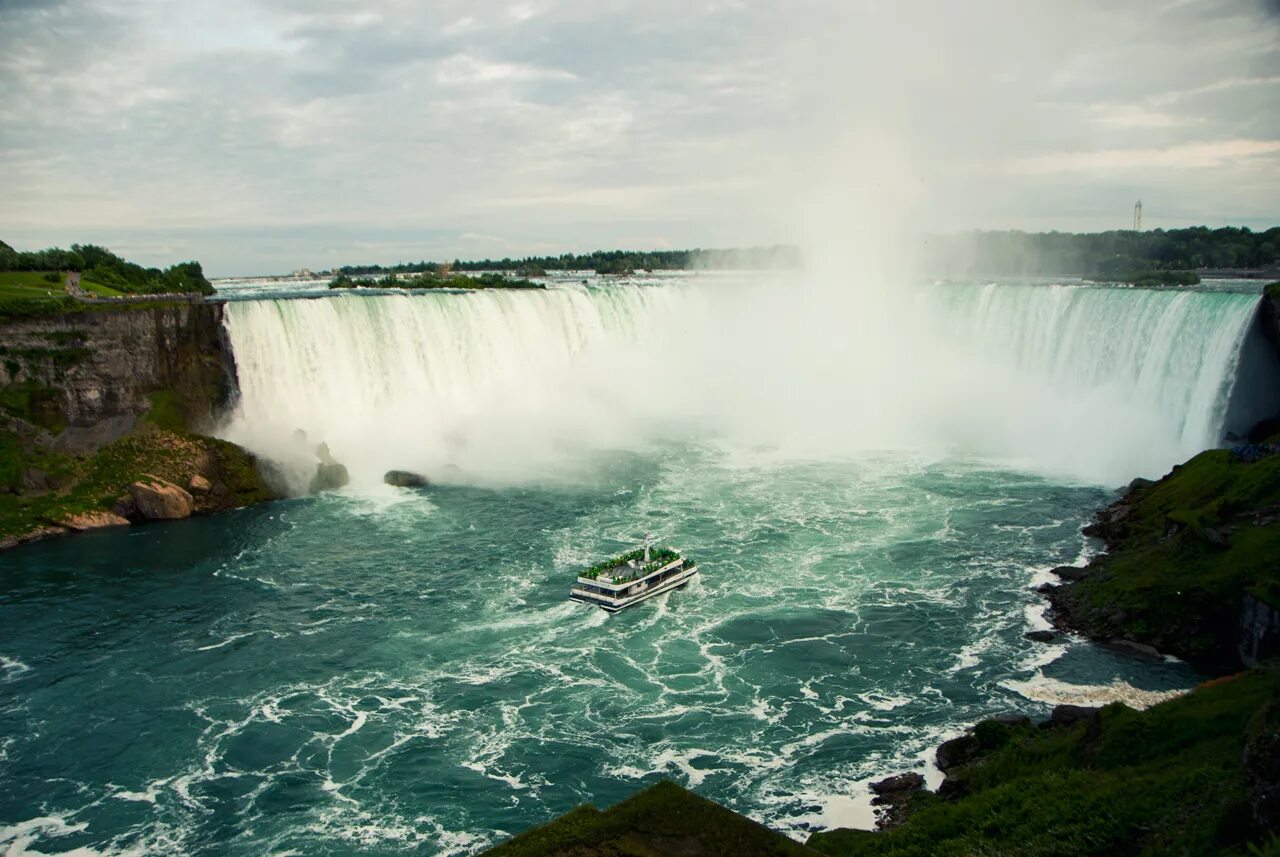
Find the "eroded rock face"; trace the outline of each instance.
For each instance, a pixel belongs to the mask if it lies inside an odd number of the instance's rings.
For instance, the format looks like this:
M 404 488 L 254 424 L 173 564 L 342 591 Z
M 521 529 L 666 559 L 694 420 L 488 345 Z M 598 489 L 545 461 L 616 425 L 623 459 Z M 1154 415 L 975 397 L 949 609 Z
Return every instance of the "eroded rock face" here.
M 97 511 L 74 515 L 60 522 L 62 526 L 71 531 L 78 532 L 116 526 L 127 526 L 131 523 L 127 518 L 109 511 Z
M 207 494 L 213 490 L 213 485 L 208 479 L 199 474 L 194 474 L 189 481 L 188 489 L 192 495 L 202 495 Z
M 189 517 L 194 509 L 194 502 L 191 494 L 181 487 L 150 476 L 148 479 L 135 482 L 128 486 L 128 491 L 139 514 L 144 518 L 152 520 L 171 520 Z
M 17 356 L 0 368 L 0 387 L 21 383 L 40 393 L 40 414 L 33 414 L 33 421 L 57 435 L 52 447 L 61 452 L 89 453 L 134 431 L 137 418 L 151 408 L 147 396 L 160 389 L 171 393 L 182 411 L 198 424 L 224 405 L 230 393 L 229 356 L 221 335 L 222 305 L 194 302 L 109 312 L 83 312 L 4 323 L 4 342 Z

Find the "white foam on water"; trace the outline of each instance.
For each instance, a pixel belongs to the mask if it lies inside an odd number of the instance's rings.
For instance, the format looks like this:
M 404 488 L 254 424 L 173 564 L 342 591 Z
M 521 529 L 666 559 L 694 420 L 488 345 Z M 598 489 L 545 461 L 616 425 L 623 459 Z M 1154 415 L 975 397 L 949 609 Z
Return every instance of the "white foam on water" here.
M 138 850 L 113 850 L 103 851 L 83 846 L 68 848 L 60 847 L 56 840 L 85 831 L 89 825 L 84 822 L 71 822 L 59 815 L 48 815 L 31 819 L 11 825 L 0 827 L 0 852 L 6 857 L 73 857 L 131 857 L 145 852 Z
M 31 668 L 26 664 L 14 658 L 0 655 L 0 682 L 6 682 L 14 680 L 27 673 L 31 672 Z
M 1101 706 L 1116 702 L 1141 710 L 1188 693 L 1190 688 L 1159 691 L 1139 689 L 1118 678 L 1106 685 L 1086 685 L 1072 684 L 1038 674 L 1024 681 L 1013 680 L 1001 682 L 1002 686 L 1034 701 L 1052 705 L 1071 704 L 1090 706 Z

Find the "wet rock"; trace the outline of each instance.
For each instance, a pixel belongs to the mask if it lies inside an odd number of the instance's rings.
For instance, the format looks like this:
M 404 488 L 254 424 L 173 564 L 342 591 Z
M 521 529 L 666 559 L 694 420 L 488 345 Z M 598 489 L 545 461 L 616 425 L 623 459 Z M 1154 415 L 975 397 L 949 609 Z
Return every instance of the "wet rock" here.
M 340 488 L 349 483 L 350 478 L 347 468 L 339 463 L 322 463 L 317 464 L 316 472 L 310 484 L 310 492 L 315 493 Z
M 896 792 L 913 791 L 923 788 L 925 782 L 923 776 L 916 772 L 909 772 L 889 777 L 870 784 L 870 790 L 877 795 L 885 795 Z
M 423 475 L 408 471 L 398 470 L 392 470 L 384 473 L 384 483 L 397 487 L 425 487 L 429 485 L 427 478 Z
M 92 511 L 71 516 L 60 522 L 61 526 L 73 532 L 79 532 L 116 526 L 128 526 L 131 522 L 126 518 L 109 511 Z
M 1077 581 L 1082 579 L 1088 575 L 1088 568 L 1075 566 L 1061 566 L 1051 569 L 1051 573 L 1066 581 Z
M 944 742 L 937 748 L 935 759 L 938 768 L 944 772 L 963 764 L 973 759 L 978 749 L 978 740 L 972 735 L 967 734 Z
M 1028 726 L 1032 723 L 1030 719 L 1027 715 L 1012 714 L 998 715 L 987 720 L 1000 724 L 1009 728 Z
M 1050 643 L 1057 639 L 1057 635 L 1053 631 L 1047 630 L 1032 630 L 1023 635 L 1028 639 L 1036 642 L 1045 643 Z
M 148 476 L 146 480 L 140 480 L 129 485 L 128 491 L 140 515 L 148 520 L 171 520 L 189 517 L 194 509 L 194 502 L 190 493 L 178 486 L 155 477 Z

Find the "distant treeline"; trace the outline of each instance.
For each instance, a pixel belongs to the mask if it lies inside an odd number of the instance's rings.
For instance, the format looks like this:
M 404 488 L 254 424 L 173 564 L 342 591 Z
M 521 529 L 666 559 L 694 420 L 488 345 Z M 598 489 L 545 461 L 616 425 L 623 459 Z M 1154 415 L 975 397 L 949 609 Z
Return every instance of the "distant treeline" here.
M 1097 233 L 1029 233 L 1018 231 L 987 231 L 931 237 L 926 243 L 929 272 L 954 275 L 965 274 L 1071 276 L 1106 279 L 1136 279 L 1153 272 L 1216 269 L 1265 269 L 1280 266 L 1280 226 L 1258 233 L 1247 228 L 1227 227 L 1215 229 L 1200 226 L 1173 230 L 1156 229 L 1147 231 L 1120 230 Z
M 460 272 L 499 271 L 515 272 L 522 276 L 540 276 L 552 271 L 593 271 L 603 274 L 622 274 L 639 271 L 703 269 L 773 269 L 798 267 L 801 259 L 798 247 L 781 245 L 777 246 L 736 249 L 712 249 L 636 251 L 597 251 L 587 254 L 570 254 L 466 261 L 458 260 L 442 264 L 424 260 L 388 266 L 376 265 L 343 266 L 334 270 L 341 274 L 355 276 L 428 272 L 443 269 Z
M 139 294 L 183 293 L 213 294 L 215 290 L 205 276 L 199 261 L 180 262 L 164 269 L 148 268 L 126 260 L 107 249 L 96 245 L 72 244 L 70 249 L 52 248 L 35 251 L 19 251 L 0 240 L 0 271 L 72 271 L 81 273 L 82 279 L 128 293 Z

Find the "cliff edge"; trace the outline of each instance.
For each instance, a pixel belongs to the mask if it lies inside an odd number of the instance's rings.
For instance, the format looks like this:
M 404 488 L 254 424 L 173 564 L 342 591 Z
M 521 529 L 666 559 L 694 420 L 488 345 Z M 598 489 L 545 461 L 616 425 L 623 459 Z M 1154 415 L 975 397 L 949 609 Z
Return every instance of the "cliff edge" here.
M 0 527 L 0 548 L 58 533 L 220 511 L 275 497 L 260 475 L 256 460 L 241 448 L 205 435 L 232 396 L 234 372 L 222 334 L 222 305 L 195 301 L 124 305 L 15 320 L 0 324 Z

